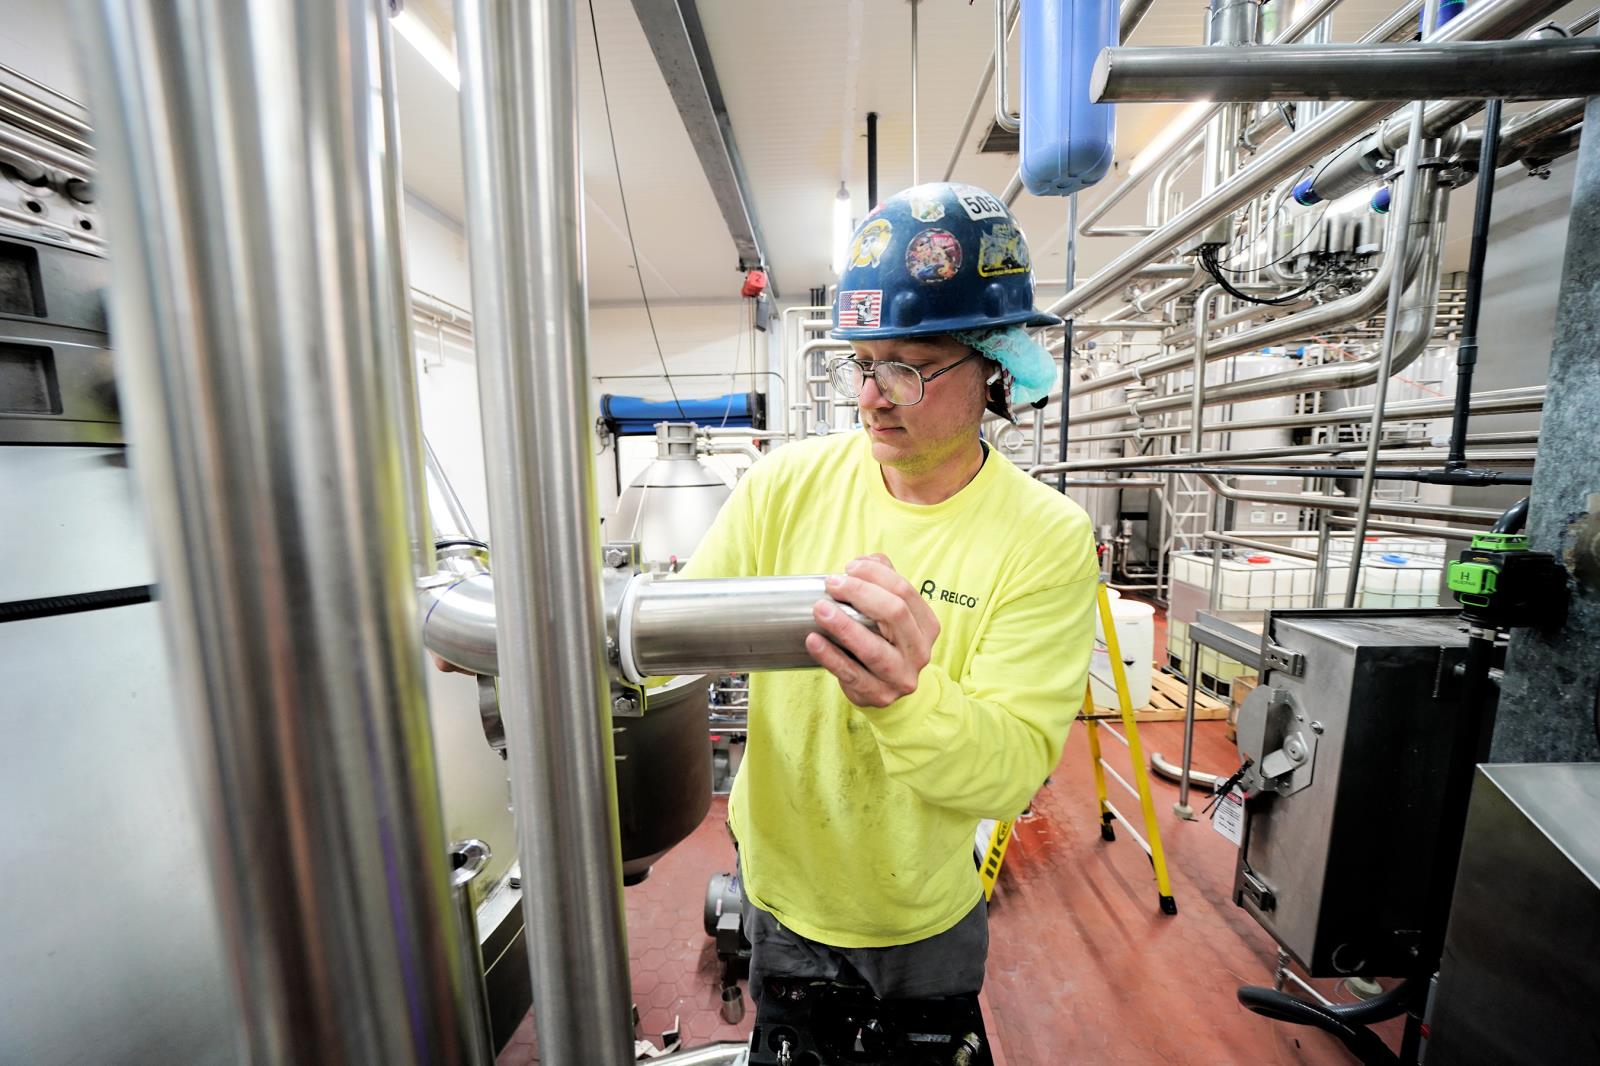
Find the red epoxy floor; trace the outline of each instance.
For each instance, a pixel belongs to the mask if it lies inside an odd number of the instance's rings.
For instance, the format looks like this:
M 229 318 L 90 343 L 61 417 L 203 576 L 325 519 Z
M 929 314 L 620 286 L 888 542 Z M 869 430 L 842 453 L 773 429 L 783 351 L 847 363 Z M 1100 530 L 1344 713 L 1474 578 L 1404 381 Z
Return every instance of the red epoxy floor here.
M 1184 823 L 1172 813 L 1176 787 L 1152 778 L 1179 914 L 1161 916 L 1151 866 L 1138 845 L 1123 834 L 1112 844 L 1100 840 L 1084 727 L 1075 724 L 1059 769 L 1013 837 L 991 909 L 991 950 L 985 999 L 986 1023 L 1006 1065 L 1192 1063 L 1214 1066 L 1353 1062 L 1334 1039 L 1316 1031 L 1267 1021 L 1238 1007 L 1233 993 L 1239 983 L 1270 984 L 1276 946 L 1230 899 L 1234 849 L 1204 822 Z M 702 826 L 658 864 L 648 881 L 626 892 L 633 985 L 645 1036 L 655 1040 L 680 1017 L 687 1046 L 747 1036 L 753 1013 L 736 1027 L 720 1022 L 719 967 L 701 918 L 707 876 L 733 862 L 720 798 Z M 1232 772 L 1236 755 L 1219 722 L 1207 722 L 1196 731 L 1196 767 L 1213 772 Z M 1140 730 L 1146 746 L 1176 759 L 1181 743 L 1181 724 L 1157 722 Z M 498 1060 L 504 1066 L 538 1063 L 531 1022 L 526 1020 Z M 1107 759 L 1122 767 L 1127 752 L 1107 739 Z M 1137 819 L 1137 803 L 1112 798 L 1119 808 Z M 1326 994 L 1348 1000 L 1327 982 L 1316 982 Z

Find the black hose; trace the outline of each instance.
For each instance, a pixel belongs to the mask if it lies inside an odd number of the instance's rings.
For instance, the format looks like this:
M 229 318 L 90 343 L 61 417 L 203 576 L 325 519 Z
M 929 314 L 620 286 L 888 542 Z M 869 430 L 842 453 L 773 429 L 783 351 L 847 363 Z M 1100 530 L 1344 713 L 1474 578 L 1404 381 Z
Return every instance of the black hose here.
M 1502 534 L 1513 534 L 1522 532 L 1526 525 L 1529 512 L 1529 497 L 1523 497 L 1506 509 L 1492 527 L 1491 532 Z
M 1359 1022 L 1351 1020 L 1322 1005 L 1309 1002 L 1270 988 L 1246 986 L 1236 990 L 1239 1003 L 1253 1012 L 1275 1020 L 1315 1027 L 1336 1036 L 1365 1066 L 1399 1066 L 1401 1060 L 1376 1034 Z
M 878 137 L 877 132 L 878 112 L 872 111 L 867 113 L 866 120 L 867 150 L 867 180 L 868 186 L 867 195 L 869 212 L 878 206 Z
M 148 603 L 154 599 L 156 589 L 152 584 L 114 589 L 79 593 L 0 603 L 0 623 L 32 620 L 41 618 Z
M 1353 1003 L 1332 1005 L 1326 1008 L 1347 1022 L 1368 1024 L 1396 1017 L 1406 1009 L 1410 998 L 1411 986 L 1409 981 L 1403 980 L 1392 987 L 1370 998 Z
M 1502 100 L 1489 100 L 1485 109 L 1485 122 L 1481 145 L 1473 227 L 1465 289 L 1462 324 L 1458 351 L 1456 384 L 1447 467 L 1456 468 L 1466 465 L 1465 453 L 1470 401 L 1478 349 L 1478 328 L 1486 253 L 1491 222 L 1502 110 Z

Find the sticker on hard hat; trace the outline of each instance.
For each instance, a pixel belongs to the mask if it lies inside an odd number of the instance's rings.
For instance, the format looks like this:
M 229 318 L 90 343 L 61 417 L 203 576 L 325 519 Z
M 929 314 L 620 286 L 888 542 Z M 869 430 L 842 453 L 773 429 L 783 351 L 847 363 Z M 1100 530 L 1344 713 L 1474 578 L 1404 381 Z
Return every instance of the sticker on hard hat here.
M 882 290 L 855 290 L 841 293 L 838 328 L 875 328 L 880 325 Z
M 962 250 L 958 240 L 951 232 L 941 229 L 928 229 L 917 234 L 908 244 L 905 256 L 905 265 L 908 274 L 919 281 L 933 283 L 948 280 L 959 272 L 962 262 Z
M 1010 215 L 1003 203 L 993 196 L 981 190 L 969 186 L 957 193 L 957 198 L 968 216 L 973 222 L 991 218 L 1006 218 Z
M 994 226 L 981 237 L 977 268 L 980 277 L 991 277 L 1025 272 L 1030 269 L 1028 252 L 1021 233 L 1016 227 L 1007 223 Z
M 914 195 L 908 197 L 908 208 L 913 218 L 922 222 L 934 222 L 943 218 L 945 213 L 945 206 L 939 198 Z
M 858 267 L 877 266 L 882 256 L 887 249 L 892 235 L 892 225 L 885 219 L 878 219 L 868 223 L 856 235 L 850 247 L 848 257 L 851 265 Z

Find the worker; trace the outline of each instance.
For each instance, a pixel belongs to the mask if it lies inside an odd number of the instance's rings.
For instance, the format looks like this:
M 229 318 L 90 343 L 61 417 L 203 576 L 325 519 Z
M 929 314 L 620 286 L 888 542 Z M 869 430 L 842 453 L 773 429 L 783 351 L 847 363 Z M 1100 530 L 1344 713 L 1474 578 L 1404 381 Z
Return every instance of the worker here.
M 1061 322 L 1035 309 L 1030 257 L 1021 230 L 1005 205 L 981 188 L 941 182 L 903 190 L 872 211 L 853 236 L 833 309 L 835 336 L 854 350 L 829 366 L 833 388 L 857 404 L 862 429 L 787 444 L 749 468 L 680 576 L 702 578 L 826 573 L 830 595 L 877 624 L 874 632 L 829 601 L 818 602 L 807 650 L 822 669 L 752 675 L 748 744 L 728 805 L 746 897 L 746 931 L 752 943 L 750 989 L 758 1005 L 768 976 L 863 979 L 882 998 L 929 998 L 978 992 L 988 946 L 986 910 L 973 857 L 977 821 L 1016 818 L 1054 768 L 1085 689 L 1098 567 L 1089 519 L 1077 505 L 991 452 L 979 434 L 986 409 L 1000 415 L 1047 396 L 1058 375 L 1053 358 L 1023 330 Z

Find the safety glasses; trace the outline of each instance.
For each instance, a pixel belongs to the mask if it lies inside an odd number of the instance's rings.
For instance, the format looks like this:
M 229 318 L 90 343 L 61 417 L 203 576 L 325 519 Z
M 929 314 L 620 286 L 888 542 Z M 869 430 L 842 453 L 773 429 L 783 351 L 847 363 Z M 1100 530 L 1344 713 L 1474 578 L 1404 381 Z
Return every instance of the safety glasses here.
M 894 406 L 909 406 L 917 404 L 924 398 L 926 384 L 977 357 L 980 353 L 975 350 L 956 362 L 927 375 L 905 363 L 893 361 L 868 362 L 852 357 L 844 357 L 833 360 L 828 366 L 832 385 L 841 396 L 853 400 L 859 398 L 869 377 L 875 380 L 880 394 Z

